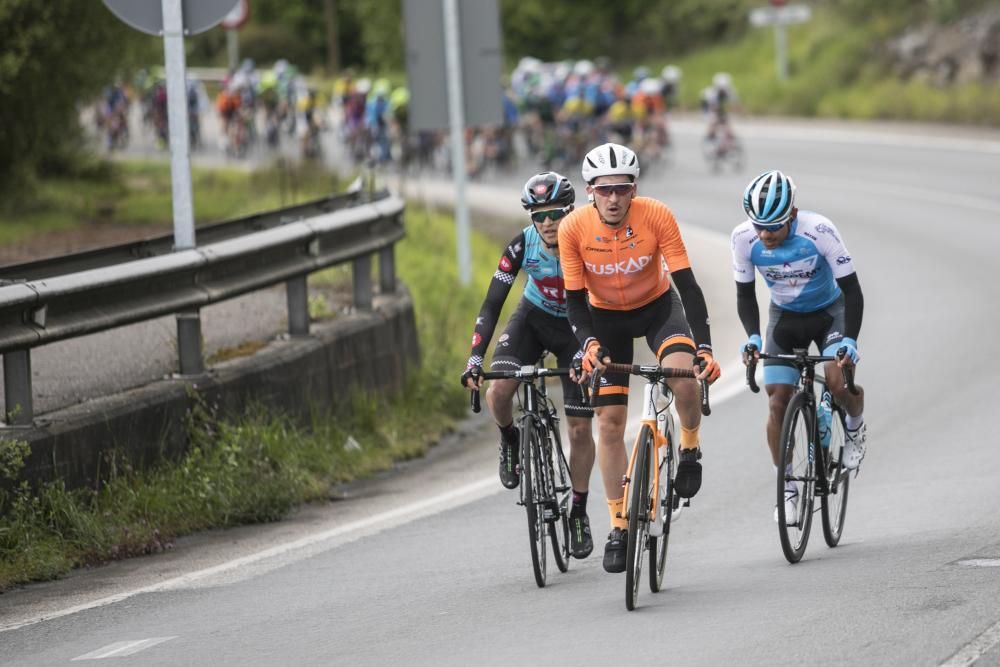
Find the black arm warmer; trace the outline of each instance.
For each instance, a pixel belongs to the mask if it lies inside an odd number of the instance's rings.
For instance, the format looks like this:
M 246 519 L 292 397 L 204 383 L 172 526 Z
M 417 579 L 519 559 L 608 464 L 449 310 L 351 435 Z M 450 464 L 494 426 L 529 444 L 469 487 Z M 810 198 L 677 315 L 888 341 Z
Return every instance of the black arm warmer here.
M 845 336 L 857 340 L 859 335 L 863 316 L 864 298 L 856 272 L 836 280 L 845 297 Z
M 737 307 L 738 315 L 747 335 L 760 335 L 760 318 L 759 307 L 756 295 L 754 282 L 736 282 L 737 300 Z
M 706 349 L 711 351 L 711 340 L 709 318 L 706 303 L 702 291 L 695 278 L 693 272 L 689 267 L 671 273 L 671 280 L 678 290 L 697 349 Z
M 587 301 L 587 292 L 585 288 L 578 290 L 566 290 L 567 317 L 575 335 L 582 345 L 589 338 L 594 336 L 593 319 Z

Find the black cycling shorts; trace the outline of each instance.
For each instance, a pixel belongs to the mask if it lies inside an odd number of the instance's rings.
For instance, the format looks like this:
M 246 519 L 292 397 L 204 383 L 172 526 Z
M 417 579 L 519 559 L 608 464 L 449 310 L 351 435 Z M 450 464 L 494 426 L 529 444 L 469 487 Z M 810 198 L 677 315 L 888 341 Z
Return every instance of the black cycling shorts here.
M 523 298 L 497 341 L 490 366 L 491 370 L 514 370 L 526 365 L 533 365 L 537 363 L 543 351 L 547 350 L 556 356 L 558 367 L 568 368 L 579 349 L 579 343 L 572 331 L 566 318 L 555 316 L 540 309 Z M 568 377 L 562 377 L 564 411 L 567 416 L 589 418 L 593 417 L 593 409 L 582 400 L 579 386 Z
M 602 345 L 609 350 L 612 362 L 633 364 L 634 338 L 644 337 L 651 351 L 655 351 L 658 362 L 670 353 L 682 351 L 695 354 L 695 347 L 682 305 L 675 289 L 670 289 L 650 303 L 631 311 L 608 310 L 591 307 L 595 336 Z M 627 405 L 630 375 L 625 374 L 609 373 L 601 377 L 601 385 L 595 404 L 599 406 L 608 405 Z
M 845 301 L 842 294 L 838 299 L 821 310 L 805 313 L 784 310 L 772 302 L 769 308 L 769 319 L 764 353 L 773 354 L 792 354 L 795 349 L 808 349 L 811 343 L 815 343 L 820 353 L 832 355 L 844 336 L 845 316 Z M 798 384 L 799 372 L 791 361 L 766 359 L 764 363 L 764 384 Z

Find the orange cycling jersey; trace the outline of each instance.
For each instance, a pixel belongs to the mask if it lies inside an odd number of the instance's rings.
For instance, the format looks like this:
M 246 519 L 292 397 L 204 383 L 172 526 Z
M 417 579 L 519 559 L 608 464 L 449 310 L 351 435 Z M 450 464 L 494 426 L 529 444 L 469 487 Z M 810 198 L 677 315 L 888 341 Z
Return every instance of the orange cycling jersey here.
M 596 208 L 589 206 L 577 209 L 564 218 L 559 227 L 558 240 L 565 290 L 588 289 L 591 306 L 612 310 L 632 310 L 651 302 L 669 289 L 668 272 L 691 267 L 677 222 L 671 210 L 660 201 L 645 197 L 634 197 L 625 220 L 615 229 L 603 223 Z

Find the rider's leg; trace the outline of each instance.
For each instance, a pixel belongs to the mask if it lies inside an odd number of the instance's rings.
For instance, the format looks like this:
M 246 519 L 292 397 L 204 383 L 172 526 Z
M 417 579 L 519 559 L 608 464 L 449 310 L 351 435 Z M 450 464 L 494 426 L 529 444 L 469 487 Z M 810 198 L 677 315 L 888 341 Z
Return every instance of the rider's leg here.
M 627 521 L 615 516 L 622 511 L 624 498 L 622 480 L 625 475 L 628 461 L 625 450 L 624 436 L 627 414 L 627 405 L 606 405 L 595 410 L 598 421 L 598 441 L 597 458 L 608 503 L 612 527 L 627 529 Z
M 516 380 L 509 379 L 491 381 L 486 393 L 487 404 L 497 425 L 502 430 L 513 425 L 513 411 L 512 407 L 513 399 L 520 383 Z
M 864 388 L 860 385 L 856 385 L 857 395 L 851 394 L 840 379 L 843 373 L 836 362 L 826 362 L 824 372 L 827 382 L 827 387 L 837 404 L 844 408 L 848 417 L 857 418 L 862 418 L 864 409 Z
M 767 441 L 773 464 L 778 466 L 780 451 L 780 436 L 785 413 L 789 402 L 794 392 L 794 384 L 773 383 L 764 385 L 769 398 L 769 412 L 766 429 Z M 786 370 L 786 367 L 779 367 Z M 795 373 L 793 368 L 791 373 Z
M 586 493 L 589 489 L 589 481 L 595 460 L 596 450 L 594 439 L 592 435 L 592 419 L 580 417 L 567 417 L 567 427 L 570 445 L 569 467 L 573 490 L 577 492 Z

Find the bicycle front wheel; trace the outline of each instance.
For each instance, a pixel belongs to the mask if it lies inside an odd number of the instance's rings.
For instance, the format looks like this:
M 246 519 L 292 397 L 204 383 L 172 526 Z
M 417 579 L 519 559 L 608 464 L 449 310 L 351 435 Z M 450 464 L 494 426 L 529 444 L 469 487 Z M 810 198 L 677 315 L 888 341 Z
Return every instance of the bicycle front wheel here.
M 805 552 L 812 521 L 816 468 L 812 441 L 814 414 L 810 408 L 806 393 L 796 393 L 788 405 L 781 432 L 781 446 L 778 470 L 776 495 L 779 537 L 784 555 L 790 563 L 797 563 Z M 786 489 L 790 491 L 794 488 L 796 494 L 794 502 L 786 503 Z
M 826 463 L 828 490 L 821 500 L 823 532 L 825 540 L 829 547 L 836 547 L 842 535 L 846 515 L 850 478 L 850 471 L 844 468 L 842 462 L 842 453 L 845 441 L 844 411 L 838 406 L 833 406 L 831 422 L 831 434 Z
M 568 572 L 570 559 L 569 518 L 571 491 L 571 484 L 568 467 L 562 450 L 559 432 L 551 424 L 547 427 L 548 439 L 548 450 L 545 457 L 548 468 L 549 490 L 559 517 L 548 526 L 551 542 L 556 564 L 560 572 Z
M 644 555 L 647 547 L 648 525 L 649 520 L 652 477 L 650 461 L 655 442 L 652 431 L 648 425 L 643 425 L 640 433 L 630 478 L 630 496 L 627 500 L 628 526 L 626 564 L 626 606 L 629 611 L 633 610 L 637 601 Z
M 661 590 L 666 566 L 674 501 L 674 479 L 676 472 L 676 463 L 673 439 L 673 434 L 668 431 L 666 435 L 666 454 L 659 462 L 660 494 L 658 512 L 656 520 L 662 522 L 662 533 L 658 536 L 649 536 L 649 548 L 652 565 L 649 571 L 649 584 L 651 592 L 656 593 Z
M 522 423 L 520 452 L 522 496 L 527 515 L 531 556 L 535 580 L 538 587 L 544 587 L 546 583 L 546 525 L 543 512 L 538 503 L 544 496 L 539 483 L 541 479 L 540 468 L 538 464 L 539 435 L 533 423 L 526 421 Z

